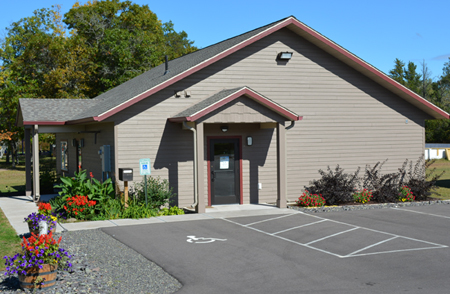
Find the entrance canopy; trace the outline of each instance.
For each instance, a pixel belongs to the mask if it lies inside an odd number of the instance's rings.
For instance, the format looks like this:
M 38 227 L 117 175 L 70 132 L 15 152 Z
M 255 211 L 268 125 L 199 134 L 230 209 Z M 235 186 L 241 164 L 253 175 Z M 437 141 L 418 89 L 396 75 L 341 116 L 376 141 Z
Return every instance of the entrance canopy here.
M 232 111 L 235 114 L 230 122 L 261 122 L 261 123 L 273 121 L 297 121 L 302 119 L 302 116 L 298 116 L 297 114 L 283 106 L 262 95 L 248 87 L 244 86 L 244 87 L 223 90 L 193 105 L 168 120 L 172 122 L 192 122 L 206 119 L 206 116 L 210 116 L 214 114 L 214 112 L 223 112 L 223 108 L 236 102 L 241 98 L 245 97 L 257 103 L 260 106 L 254 107 L 253 105 L 249 105 L 253 110 L 253 112 L 245 112 L 240 109 L 236 109 Z M 248 117 L 257 113 L 263 114 L 258 117 Z M 273 112 L 276 116 L 270 113 Z
M 277 165 L 276 169 L 277 187 L 277 206 L 281 208 L 286 207 L 286 129 L 293 127 L 294 123 L 303 118 L 294 112 L 255 91 L 248 87 L 244 87 L 223 90 L 193 105 L 167 120 L 174 122 L 183 123 L 184 128 L 193 131 L 194 139 L 194 186 L 197 191 L 196 210 L 200 213 L 205 212 L 205 198 L 211 204 L 223 204 L 221 200 L 242 203 L 242 161 L 241 146 L 242 142 L 238 139 L 220 137 L 208 142 L 207 153 L 205 149 L 205 124 L 223 123 L 230 124 L 246 123 L 253 124 L 260 124 L 260 128 L 276 128 L 277 137 Z M 225 160 L 221 163 L 217 162 L 213 165 L 211 154 L 215 154 L 214 149 L 218 146 L 223 148 L 225 144 L 231 145 L 228 151 L 220 150 L 221 158 L 233 158 L 233 160 Z M 205 175 L 203 159 L 208 153 L 208 195 L 203 186 L 204 178 L 197 175 Z M 220 176 L 225 176 L 226 185 L 221 185 Z M 225 193 L 228 197 L 219 197 L 216 192 Z M 234 187 L 229 191 L 223 187 L 226 186 Z M 287 121 L 291 121 L 291 126 L 285 127 Z M 227 152 L 231 154 L 229 156 L 223 155 Z M 218 170 L 213 169 L 216 164 Z M 215 175 L 212 181 L 211 174 Z

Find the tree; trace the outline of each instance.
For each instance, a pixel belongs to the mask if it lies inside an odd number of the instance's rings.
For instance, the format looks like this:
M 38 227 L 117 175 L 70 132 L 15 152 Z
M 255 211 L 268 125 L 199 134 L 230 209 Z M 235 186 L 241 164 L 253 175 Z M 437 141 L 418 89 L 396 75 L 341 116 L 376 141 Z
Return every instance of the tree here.
M 423 97 L 428 100 L 433 96 L 434 96 L 433 81 L 431 77 L 432 73 L 429 70 L 426 63 L 425 64 L 425 60 L 423 60 L 422 64 L 421 62 L 422 68 L 422 76 L 421 93 L 422 97 Z
M 1 140 L 7 141 L 14 156 L 17 150 L 15 144 L 23 135 L 23 129 L 15 127 L 18 98 L 92 98 L 162 63 L 166 54 L 172 59 L 197 50 L 184 31 L 178 33 L 174 30 L 172 22 L 163 24 L 147 5 L 140 6 L 129 1 L 111 0 L 99 1 L 93 0 L 81 5 L 77 1 L 72 9 L 62 17 L 59 6 L 37 10 L 30 16 L 13 23 L 7 30 L 6 38 L 0 41 L 0 128 Z
M 77 3 L 65 16 L 64 21 L 73 32 L 74 37 L 78 38 L 88 45 L 92 60 L 96 67 L 95 71 L 90 77 L 90 90 L 87 96 L 94 97 L 162 63 L 166 54 L 172 59 L 196 50 L 192 45 L 193 42 L 188 40 L 185 32 L 178 33 L 173 30 L 173 26 L 171 22 L 163 25 L 156 15 L 151 11 L 147 5 L 140 6 L 129 1 L 109 0 L 88 2 L 84 6 Z
M 168 55 L 169 59 L 174 59 L 182 56 L 189 53 L 196 51 L 197 49 L 193 44 L 194 42 L 187 39 L 187 34 L 184 30 L 178 33 L 174 30 L 174 24 L 170 21 L 163 24 L 164 38 L 165 42 L 164 46 L 164 55 Z
M 417 66 L 412 62 L 408 62 L 408 67 L 404 70 L 404 74 L 405 86 L 414 92 L 420 95 L 421 93 L 421 75 L 416 72 Z
M 405 63 L 402 61 L 396 58 L 394 62 L 395 64 L 394 69 L 389 72 L 389 76 L 393 79 L 400 83 L 400 84 L 405 85 L 406 83 L 404 79 L 404 69 Z

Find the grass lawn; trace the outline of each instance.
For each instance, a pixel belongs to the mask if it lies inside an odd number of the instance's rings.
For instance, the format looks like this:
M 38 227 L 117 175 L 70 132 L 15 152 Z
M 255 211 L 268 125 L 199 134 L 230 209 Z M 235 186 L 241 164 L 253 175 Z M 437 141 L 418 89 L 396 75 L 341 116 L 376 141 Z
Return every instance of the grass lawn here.
M 439 188 L 434 191 L 441 195 L 440 196 L 435 194 L 431 196 L 434 198 L 443 199 L 443 200 L 450 199 L 450 161 L 446 159 L 441 159 L 436 161 L 429 167 L 432 168 L 436 168 L 435 172 L 439 174 L 443 171 L 445 171 L 445 172 L 442 177 L 438 180 L 436 184 Z
M 0 161 L 0 197 L 2 196 L 25 195 L 25 161 L 24 156 L 19 156 L 19 163 L 16 167 L 12 168 L 10 164 L 6 164 L 6 155 Z M 41 173 L 45 166 L 52 166 L 54 170 L 56 168 L 55 159 L 54 157 L 40 157 L 40 165 Z
M 17 236 L 15 230 L 11 226 L 9 222 L 5 216 L 2 210 L 0 208 L 0 259 L 1 257 L 0 266 L 0 271 L 4 270 L 5 266 L 3 258 L 5 255 L 10 256 L 14 255 L 19 252 L 20 252 L 21 248 L 20 244 L 21 240 L 19 236 Z

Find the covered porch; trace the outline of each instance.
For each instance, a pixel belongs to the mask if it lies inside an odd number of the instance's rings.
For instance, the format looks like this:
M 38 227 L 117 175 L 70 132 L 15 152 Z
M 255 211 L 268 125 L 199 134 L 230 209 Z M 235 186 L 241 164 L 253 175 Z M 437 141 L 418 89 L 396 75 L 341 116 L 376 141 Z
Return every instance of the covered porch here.
M 280 208 L 286 208 L 286 175 L 287 171 L 286 154 L 286 132 L 302 117 L 247 87 L 223 90 L 214 95 L 195 104 L 173 117 L 169 118 L 171 122 L 180 123 L 183 129 L 192 131 L 194 146 L 194 202 L 193 206 L 198 213 L 204 213 L 207 207 L 223 204 L 256 204 L 262 202 L 259 193 L 263 187 L 258 178 L 258 167 L 264 166 L 272 180 L 276 176 L 276 205 Z M 266 162 L 266 157 L 274 155 L 277 163 Z M 270 153 L 272 141 L 276 144 L 276 155 Z M 205 174 L 207 179 L 207 185 L 204 185 Z

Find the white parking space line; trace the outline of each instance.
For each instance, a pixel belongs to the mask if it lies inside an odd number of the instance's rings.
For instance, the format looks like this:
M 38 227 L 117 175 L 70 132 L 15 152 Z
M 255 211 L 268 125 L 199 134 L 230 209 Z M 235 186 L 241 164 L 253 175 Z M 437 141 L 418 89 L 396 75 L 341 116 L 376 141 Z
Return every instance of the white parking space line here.
M 439 215 L 435 214 L 427 213 L 416 211 L 406 209 L 396 208 L 390 208 L 392 209 L 404 211 L 420 214 L 429 215 L 429 216 L 433 216 L 437 217 L 450 219 L 450 217 L 446 216 Z
M 296 244 L 301 246 L 306 247 L 332 255 L 338 257 L 342 258 L 343 256 L 327 251 L 317 248 L 304 244 L 294 241 L 290 239 L 275 235 L 252 227 L 248 227 L 239 223 L 232 221 L 228 219 L 222 218 L 222 220 L 226 221 L 245 228 L 250 229 L 269 236 L 275 237 L 288 242 Z
M 223 220 L 245 228 L 247 228 L 264 234 L 270 236 L 278 238 L 282 240 L 325 253 L 341 258 L 355 257 L 380 254 L 422 250 L 432 249 L 447 248 L 448 246 L 403 236 L 368 228 L 356 226 L 351 224 L 324 218 L 312 215 L 301 213 L 308 217 L 313 217 L 319 219 L 319 221 L 297 226 L 273 233 L 269 233 L 265 231 L 250 227 L 250 225 L 267 221 L 279 219 L 293 214 L 283 216 L 264 220 L 245 225 L 233 221 L 225 218 L 220 218 Z M 341 255 L 309 245 L 320 241 L 353 231 L 358 229 L 366 230 L 390 236 L 392 237 L 357 250 L 347 255 Z M 310 242 L 305 244 L 283 237 L 276 235 L 278 234 L 292 230 L 321 223 L 328 221 L 335 223 L 353 227 L 353 228 L 327 236 Z M 380 252 L 363 253 L 359 254 L 358 253 L 376 246 L 393 240 L 399 238 L 428 244 L 433 246 L 427 247 L 406 249 L 382 251 Z
M 395 239 L 399 237 L 393 237 L 388 239 L 387 239 L 371 245 L 360 249 L 353 252 L 347 255 L 347 257 L 353 256 L 357 256 L 355 254 L 371 248 L 381 244 Z
M 256 224 L 265 222 L 273 220 L 282 218 L 294 215 L 296 215 L 296 213 L 292 213 L 292 214 L 283 215 L 278 217 L 267 219 L 259 221 L 244 225 L 242 226 L 250 226 Z
M 344 231 L 327 236 L 310 242 L 305 244 L 305 245 L 309 245 L 326 239 L 336 236 L 352 231 L 359 229 L 359 228 L 356 227 L 354 228 Z
M 274 235 L 282 233 L 295 229 L 308 226 L 316 224 L 327 221 L 328 220 L 321 220 L 319 221 L 310 223 L 294 227 L 283 230 L 278 232 L 272 233 Z
M 394 250 L 377 252 L 361 254 L 356 254 L 352 255 L 342 256 L 342 258 L 354 257 L 358 257 L 371 255 L 375 255 L 389 253 L 395 253 L 411 251 L 415 251 L 432 249 L 436 249 L 448 247 L 449 246 L 443 246 L 441 247 L 430 247 L 416 248 L 408 249 Z

